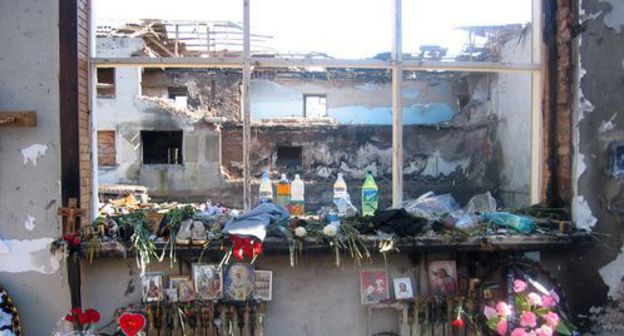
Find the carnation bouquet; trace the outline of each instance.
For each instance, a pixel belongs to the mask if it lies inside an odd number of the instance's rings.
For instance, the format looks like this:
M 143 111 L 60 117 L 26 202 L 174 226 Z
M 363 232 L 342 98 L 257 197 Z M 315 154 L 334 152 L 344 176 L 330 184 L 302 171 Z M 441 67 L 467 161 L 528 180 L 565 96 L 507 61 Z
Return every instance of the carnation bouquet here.
M 487 325 L 494 335 L 507 336 L 542 336 L 565 335 L 573 335 L 572 326 L 564 317 L 561 311 L 558 295 L 553 291 L 548 291 L 541 285 L 533 280 L 516 278 L 508 295 L 508 302 L 500 301 L 493 306 L 485 305 L 483 311 Z

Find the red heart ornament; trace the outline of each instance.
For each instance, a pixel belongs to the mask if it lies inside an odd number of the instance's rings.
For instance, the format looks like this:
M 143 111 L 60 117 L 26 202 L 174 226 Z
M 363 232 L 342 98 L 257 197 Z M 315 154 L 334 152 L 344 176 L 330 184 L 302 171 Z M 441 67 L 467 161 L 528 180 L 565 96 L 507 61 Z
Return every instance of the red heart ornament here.
M 135 336 L 142 331 L 146 324 L 146 319 L 142 314 L 134 313 L 129 313 L 125 312 L 119 317 L 118 321 L 119 325 L 123 332 L 127 336 Z

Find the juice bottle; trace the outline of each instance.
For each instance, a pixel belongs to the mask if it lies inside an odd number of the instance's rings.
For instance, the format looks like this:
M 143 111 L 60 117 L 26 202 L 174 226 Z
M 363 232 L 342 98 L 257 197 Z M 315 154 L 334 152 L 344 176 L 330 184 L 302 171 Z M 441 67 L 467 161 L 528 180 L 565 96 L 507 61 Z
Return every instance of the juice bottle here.
M 333 187 L 333 202 L 338 208 L 338 212 L 339 216 L 344 216 L 346 208 L 340 206 L 340 200 L 344 198 L 349 199 L 346 182 L 344 181 L 342 173 L 338 173 L 338 175 Z
M 262 178 L 259 189 L 259 195 L 260 203 L 269 203 L 273 201 L 273 191 L 271 182 L 269 178 L 268 171 L 264 170 L 263 173 Z
M 286 174 L 282 174 L 280 179 L 277 185 L 277 194 L 276 203 L 280 205 L 285 208 L 288 208 L 290 202 L 291 192 L 290 188 L 290 184 L 287 178 L 286 179 Z
M 368 171 L 366 178 L 362 187 L 362 216 L 370 216 L 374 215 L 377 209 L 378 205 L 378 188 L 375 181 L 371 171 Z
M 304 199 L 305 188 L 304 183 L 300 178 L 300 174 L 296 174 L 294 179 L 291 184 L 291 192 L 290 207 L 289 211 L 292 216 L 302 216 L 305 214 Z

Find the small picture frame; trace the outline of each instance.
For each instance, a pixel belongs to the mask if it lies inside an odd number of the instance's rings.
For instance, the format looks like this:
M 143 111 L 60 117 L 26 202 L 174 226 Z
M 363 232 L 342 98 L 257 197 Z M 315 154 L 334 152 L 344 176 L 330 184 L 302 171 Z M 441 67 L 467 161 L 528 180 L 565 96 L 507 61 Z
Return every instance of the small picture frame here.
M 402 300 L 413 299 L 414 295 L 412 287 L 412 281 L 410 277 L 406 276 L 397 277 L 393 278 L 393 284 L 395 296 L 396 300 Z
M 195 295 L 198 300 L 217 300 L 223 298 L 223 278 L 222 271 L 216 264 L 204 264 L 194 263 L 192 266 L 193 282 L 195 290 Z
M 272 301 L 272 278 L 273 272 L 271 271 L 256 270 L 254 276 L 254 299 L 261 301 Z
M 229 266 L 224 277 L 224 296 L 226 300 L 233 301 L 246 301 L 253 295 L 254 279 L 254 271 L 252 266 L 245 265 L 245 264 L 236 263 Z
M 183 282 L 190 281 L 190 277 L 187 275 L 171 275 L 173 276 L 169 276 L 169 284 L 168 288 L 175 289 L 177 290 L 178 289 L 181 282 Z
M 189 280 L 185 280 L 187 281 L 183 281 L 179 282 L 177 290 L 178 296 L 178 300 L 181 302 L 189 302 L 195 300 L 196 296 L 193 281 Z
M 365 305 L 378 303 L 389 299 L 389 289 L 388 274 L 386 270 L 382 269 L 369 269 L 360 271 L 360 283 L 361 303 Z
M 178 289 L 176 288 L 167 288 L 164 290 L 165 294 L 166 301 L 171 302 L 178 302 Z
M 429 262 L 427 267 L 430 290 L 430 294 L 434 296 L 443 297 L 454 296 L 458 294 L 457 273 L 455 260 L 440 260 Z
M 164 274 L 161 272 L 149 272 L 142 275 L 141 279 L 143 302 L 156 302 L 164 300 L 163 278 Z

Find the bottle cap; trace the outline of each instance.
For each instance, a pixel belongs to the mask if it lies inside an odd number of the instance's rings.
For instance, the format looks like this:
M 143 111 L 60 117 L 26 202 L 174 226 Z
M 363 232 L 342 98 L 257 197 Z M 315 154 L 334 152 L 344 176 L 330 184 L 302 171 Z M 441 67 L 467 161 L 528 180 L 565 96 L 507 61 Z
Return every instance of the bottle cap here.
M 286 174 L 281 174 L 281 178 L 282 180 L 286 180 L 287 178 L 286 179 Z
M 338 176 L 337 178 L 339 179 L 343 178 L 343 173 L 338 173 L 337 177 Z
M 295 179 L 300 179 L 300 175 L 299 174 L 295 174 Z

